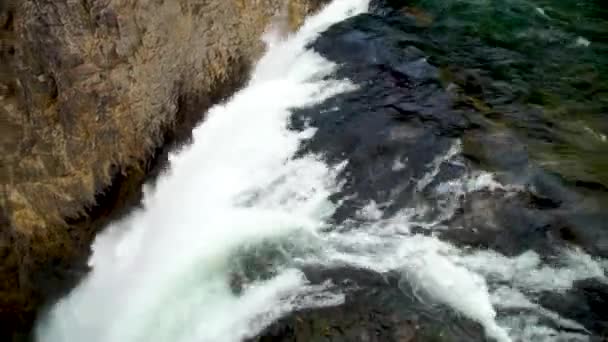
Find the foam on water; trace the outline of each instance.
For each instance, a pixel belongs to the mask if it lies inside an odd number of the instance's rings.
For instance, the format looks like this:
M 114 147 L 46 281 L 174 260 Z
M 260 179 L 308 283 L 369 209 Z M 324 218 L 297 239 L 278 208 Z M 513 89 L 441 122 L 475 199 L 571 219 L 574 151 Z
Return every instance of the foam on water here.
M 480 323 L 488 335 L 498 341 L 526 341 L 585 340 L 587 331 L 578 323 L 564 318 L 534 302 L 534 293 L 541 291 L 566 291 L 577 280 L 595 277 L 605 282 L 606 262 L 593 259 L 578 249 L 564 250 L 558 264 L 546 265 L 534 251 L 512 258 L 491 251 L 463 250 L 434 236 L 434 229 L 444 229 L 440 223 L 453 215 L 463 196 L 474 191 L 498 191 L 507 195 L 521 189 L 500 184 L 490 172 L 469 172 L 460 178 L 434 184 L 443 163 L 462 164 L 460 141 L 426 167 L 428 172 L 418 180 L 416 191 L 433 193 L 442 203 L 442 213 L 431 222 L 419 222 L 419 208 L 405 208 L 387 219 L 382 211 L 386 204 L 371 202 L 356 213 L 357 227 L 327 227 L 327 219 L 337 206 L 328 197 L 340 188 L 336 177 L 348 161 L 330 167 L 315 155 L 293 158 L 302 141 L 314 135 L 314 127 L 298 132 L 287 130 L 291 108 L 311 105 L 356 87 L 347 81 L 327 80 L 336 66 L 305 47 L 329 26 L 367 9 L 368 0 L 335 0 L 318 14 L 310 18 L 297 33 L 280 40 L 281 34 L 266 35 L 269 50 L 256 66 L 248 86 L 223 105 L 210 109 L 205 122 L 194 130 L 192 145 L 170 156 L 170 168 L 153 187 L 146 188 L 142 209 L 106 229 L 96 240 L 90 261 L 93 271 L 70 295 L 60 300 L 38 324 L 35 333 L 39 342 L 236 341 L 253 335 L 284 314 L 300 308 L 341 304 L 345 297 L 334 284 L 310 285 L 292 261 L 274 265 L 268 276 L 245 280 L 234 289 L 235 276 L 244 268 L 237 264 L 262 245 L 288 240 L 293 248 L 282 255 L 302 263 L 361 267 L 379 272 L 398 271 L 421 296 L 429 296 Z M 558 332 L 544 324 L 543 319 L 571 329 L 569 333 Z M 500 309 L 526 309 L 526 315 L 499 315 Z M 407 160 L 395 160 L 394 169 L 408 168 Z M 413 234 L 412 225 L 427 229 L 428 234 Z
M 90 261 L 93 271 L 70 295 L 60 301 L 38 325 L 36 330 L 37 340 L 45 342 L 74 341 L 106 342 L 157 341 L 236 341 L 264 326 L 250 322 L 264 312 L 273 320 L 281 311 L 272 313 L 289 294 L 301 291 L 307 284 L 301 273 L 293 270 L 281 270 L 276 277 L 245 287 L 240 295 L 234 294 L 230 286 L 230 258 L 239 247 L 281 237 L 298 230 L 315 230 L 321 225 L 325 216 L 331 213 L 332 205 L 327 198 L 332 191 L 332 169 L 312 156 L 292 160 L 301 141 L 311 136 L 313 129 L 298 133 L 286 129 L 291 108 L 311 105 L 354 87 L 346 81 L 322 81 L 335 66 L 304 46 L 330 25 L 367 9 L 367 0 L 336 0 L 306 22 L 300 31 L 283 41 L 266 36 L 270 49 L 257 65 L 248 86 L 226 103 L 210 110 L 205 123 L 194 129 L 194 144 L 170 157 L 170 169 L 153 187 L 146 190 L 143 208 L 127 219 L 110 227 L 96 239 Z
M 432 235 L 413 234 L 409 227 L 413 225 L 420 226 L 420 222 L 416 222 L 416 210 L 406 208 L 392 217 L 384 219 L 380 206 L 372 201 L 357 213 L 366 221 L 354 231 L 338 229 L 324 237 L 327 251 L 318 262 L 355 266 L 380 272 L 399 271 L 415 290 L 455 309 L 483 326 L 487 335 L 499 341 L 587 341 L 589 332 L 577 322 L 564 318 L 534 302 L 534 294 L 543 291 L 562 292 L 572 288 L 574 281 L 591 278 L 607 282 L 605 261 L 594 259 L 579 249 L 565 249 L 553 265 L 543 263 L 539 255 L 532 251 L 510 258 L 493 251 L 483 250 L 460 249 Z M 490 172 L 470 172 L 460 178 L 446 181 L 435 186 L 433 192 L 443 195 L 449 194 L 449 201 L 457 202 L 466 194 L 478 191 L 499 191 L 507 196 L 522 189 L 517 186 L 506 186 L 499 183 Z M 442 163 L 459 163 L 460 142 L 456 141 L 446 154 L 432 162 L 428 167 L 428 173 L 418 181 L 418 189 L 423 190 L 429 186 Z M 546 325 L 543 320 L 548 320 L 571 331 L 565 332 L 556 330 Z M 450 218 L 457 204 L 446 205 L 444 218 Z M 443 228 L 438 221 L 421 226 L 430 230 Z M 498 315 L 497 309 L 518 309 L 515 314 Z

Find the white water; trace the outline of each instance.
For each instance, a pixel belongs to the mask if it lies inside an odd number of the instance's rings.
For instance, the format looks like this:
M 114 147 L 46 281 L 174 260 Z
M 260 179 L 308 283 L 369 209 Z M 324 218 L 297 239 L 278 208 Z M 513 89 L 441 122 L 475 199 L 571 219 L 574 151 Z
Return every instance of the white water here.
M 227 103 L 211 109 L 204 123 L 195 129 L 193 144 L 171 157 L 170 170 L 160 178 L 155 187 L 146 190 L 143 208 L 126 219 L 111 226 L 97 238 L 90 263 L 94 270 L 77 289 L 58 303 L 38 325 L 36 331 L 38 342 L 153 342 L 236 341 L 255 334 L 280 316 L 297 308 L 341 304 L 344 296 L 330 283 L 314 286 L 308 284 L 303 274 L 288 262 L 274 266 L 273 276 L 245 283 L 241 293 L 236 295 L 229 285 L 243 268 L 235 260 L 267 242 L 289 240 L 307 252 L 296 256 L 302 262 L 359 266 L 378 271 L 398 270 L 421 291 L 482 324 L 488 335 L 499 341 L 524 340 L 553 341 L 556 333 L 534 321 L 537 316 L 548 317 L 578 329 L 577 325 L 539 307 L 523 293 L 537 289 L 564 290 L 578 279 L 603 276 L 603 267 L 578 251 L 565 251 L 566 266 L 553 269 L 541 264 L 532 252 L 512 259 L 487 251 L 463 251 L 432 236 L 413 235 L 408 230 L 415 210 L 409 208 L 389 219 L 382 219 L 381 206 L 372 202 L 358 213 L 370 223 L 356 231 L 324 233 L 320 231 L 335 208 L 327 197 L 337 190 L 336 173 L 344 164 L 329 166 L 313 155 L 292 159 L 301 141 L 313 135 L 314 127 L 299 133 L 286 129 L 291 108 L 314 104 L 355 87 L 346 81 L 322 81 L 336 66 L 311 51 L 304 50 L 306 45 L 331 24 L 365 11 L 368 0 L 335 0 L 319 14 L 309 19 L 298 33 L 281 42 L 271 33 L 267 38 L 269 50 L 254 70 L 249 85 Z M 461 180 L 441 184 L 435 191 L 453 202 L 464 193 L 483 189 L 507 191 L 488 174 L 475 174 Z M 448 153 L 430 165 L 428 174 L 417 182 L 419 190 L 429 186 L 441 163 L 454 162 L 460 152 L 457 144 Z M 531 308 L 539 313 L 523 324 L 512 317 L 497 320 L 497 307 Z M 497 276 L 512 285 L 493 289 L 486 280 Z M 454 205 L 447 205 L 445 215 L 449 216 Z M 408 167 L 400 160 L 396 168 Z M 285 255 L 294 256 L 299 251 L 290 251 Z M 437 225 L 432 222 L 425 225 L 430 229 Z
M 608 283 L 606 262 L 594 259 L 577 248 L 564 250 L 559 265 L 546 265 L 541 262 L 539 255 L 531 251 L 511 259 L 494 251 L 482 250 L 462 250 L 433 236 L 411 234 L 409 227 L 413 224 L 430 230 L 444 229 L 439 222 L 416 222 L 415 215 L 422 208 L 406 209 L 390 218 L 384 220 L 382 210 L 373 202 L 360 210 L 360 215 L 369 219 L 367 224 L 345 234 L 336 231 L 322 237 L 328 249 L 317 262 L 339 265 L 349 265 L 384 272 L 398 269 L 406 280 L 414 286 L 415 290 L 455 309 L 485 327 L 486 335 L 498 341 L 588 341 L 588 331 L 582 326 L 534 303 L 535 295 L 543 290 L 561 292 L 570 289 L 575 281 L 592 278 Z M 473 172 L 458 179 L 438 184 L 433 190 L 440 200 L 447 201 L 442 219 L 446 219 L 453 214 L 456 204 L 463 195 L 478 191 L 502 191 L 506 197 L 521 189 L 516 186 L 504 186 L 496 181 L 491 173 Z M 434 177 L 441 163 L 462 164 L 460 142 L 456 141 L 446 154 L 431 163 L 425 176 L 418 181 L 418 189 L 422 190 L 430 184 L 429 178 Z M 559 325 L 581 333 L 560 332 L 542 324 L 541 318 L 550 320 Z M 500 308 L 527 310 L 498 318 L 496 312 Z
M 248 287 L 241 296 L 234 295 L 229 287 L 230 259 L 237 248 L 286 235 L 299 230 L 316 231 L 333 207 L 327 199 L 332 190 L 332 170 L 313 156 L 292 160 L 301 140 L 311 136 L 313 129 L 298 133 L 286 129 L 290 108 L 310 105 L 336 94 L 354 88 L 349 82 L 321 81 L 335 66 L 311 51 L 305 51 L 304 46 L 330 25 L 367 9 L 367 0 L 338 0 L 307 21 L 298 33 L 282 42 L 273 40 L 273 34 L 268 35 L 269 50 L 255 69 L 249 85 L 224 105 L 214 107 L 208 114 L 205 123 L 195 129 L 193 145 L 171 157 L 170 171 L 160 179 L 155 188 L 145 193 L 144 208 L 126 220 L 108 228 L 96 241 L 91 262 L 93 272 L 73 293 L 58 303 L 37 329 L 37 339 L 42 342 L 221 341 L 237 341 L 263 327 L 258 318 L 259 314 L 274 315 L 268 310 L 281 310 L 280 299 L 304 289 L 305 280 L 299 271 L 285 270 L 271 280 Z

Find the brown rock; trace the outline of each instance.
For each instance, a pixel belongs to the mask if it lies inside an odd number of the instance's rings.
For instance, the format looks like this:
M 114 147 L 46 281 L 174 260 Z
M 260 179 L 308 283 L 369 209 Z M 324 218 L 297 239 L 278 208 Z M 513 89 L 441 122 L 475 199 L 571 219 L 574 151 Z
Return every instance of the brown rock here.
M 139 195 L 139 188 L 162 146 L 185 136 L 210 105 L 228 95 L 245 81 L 246 70 L 263 50 L 259 37 L 274 16 L 282 11 L 287 14 L 291 27 L 297 26 L 305 15 L 320 5 L 321 0 L 173 0 L 24 0 L 20 1 L 2 0 L 0 4 L 0 225 L 0 340 L 5 341 L 3 331 L 28 329 L 41 302 L 65 288 L 66 275 L 82 273 L 73 269 L 86 259 L 92 237 L 111 212 Z

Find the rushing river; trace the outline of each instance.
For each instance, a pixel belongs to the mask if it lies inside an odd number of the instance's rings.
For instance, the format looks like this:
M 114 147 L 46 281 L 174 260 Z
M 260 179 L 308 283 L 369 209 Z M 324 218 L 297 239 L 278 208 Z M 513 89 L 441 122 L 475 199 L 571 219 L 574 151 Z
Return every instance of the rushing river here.
M 386 295 L 394 315 L 437 310 L 437 319 L 420 318 L 420 326 L 449 326 L 456 322 L 467 335 L 442 335 L 431 340 L 562 341 L 599 341 L 607 336 L 608 204 L 606 98 L 605 37 L 597 32 L 607 27 L 600 16 L 589 16 L 599 1 L 462 0 L 413 1 L 408 7 L 389 4 L 396 1 L 334 0 L 289 37 L 271 30 L 264 38 L 269 48 L 253 70 L 248 85 L 223 104 L 213 107 L 194 131 L 192 144 L 171 155 L 169 169 L 153 184 L 146 186 L 142 208 L 110 226 L 96 239 L 90 261 L 92 272 L 67 296 L 55 304 L 36 326 L 38 342 L 161 342 L 240 341 L 262 335 L 280 319 L 295 313 L 337 307 L 358 299 L 351 294 L 373 287 Z M 367 282 L 374 274 L 390 279 L 381 287 Z M 580 24 L 566 15 L 573 11 L 590 22 Z

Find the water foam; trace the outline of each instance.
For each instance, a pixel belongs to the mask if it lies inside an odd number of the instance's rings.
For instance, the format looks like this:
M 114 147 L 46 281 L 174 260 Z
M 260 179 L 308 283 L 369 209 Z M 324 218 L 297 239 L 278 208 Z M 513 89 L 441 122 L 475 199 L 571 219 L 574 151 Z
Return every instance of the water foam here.
M 282 315 L 299 308 L 341 304 L 345 298 L 333 284 L 309 285 L 304 275 L 288 263 L 272 270 L 270 276 L 243 283 L 239 292 L 231 284 L 241 268 L 234 265 L 235 256 L 270 241 L 291 240 L 295 247 L 306 249 L 304 254 L 293 250 L 282 253 L 301 262 L 360 267 L 380 272 L 397 271 L 422 295 L 429 295 L 481 324 L 489 336 L 498 341 L 556 340 L 556 336 L 563 339 L 584 340 L 586 331 L 578 323 L 565 319 L 535 303 L 530 293 L 543 290 L 565 291 L 577 280 L 595 277 L 603 279 L 607 266 L 578 250 L 565 250 L 559 266 L 546 266 L 532 251 L 511 259 L 491 251 L 462 250 L 434 236 L 433 230 L 441 228 L 441 221 L 451 217 L 462 195 L 477 191 L 519 191 L 497 182 L 491 173 L 473 172 L 430 188 L 443 163 L 459 163 L 460 141 L 430 164 L 426 175 L 418 180 L 417 191 L 430 191 L 447 202 L 440 217 L 433 222 L 417 222 L 417 208 L 406 208 L 392 217 L 384 218 L 381 204 L 371 202 L 356 214 L 361 223 L 355 230 L 341 227 L 321 231 L 335 207 L 327 198 L 338 189 L 335 176 L 346 164 L 329 166 L 313 155 L 292 159 L 301 142 L 314 134 L 314 127 L 295 133 L 286 129 L 291 108 L 310 105 L 354 88 L 349 82 L 322 80 L 334 70 L 334 65 L 304 47 L 332 23 L 367 10 L 368 0 L 337 0 L 307 21 L 299 32 L 282 40 L 279 34 L 265 36 L 269 50 L 256 66 L 249 85 L 224 105 L 214 107 L 208 114 L 206 122 L 194 130 L 194 144 L 170 157 L 171 167 L 155 186 L 146 189 L 143 208 L 125 220 L 109 227 L 97 238 L 90 261 L 93 271 L 69 296 L 61 300 L 38 325 L 36 331 L 38 341 L 111 341 L 236 341 L 255 334 Z M 580 333 L 562 333 L 542 324 L 541 317 Z M 496 311 L 501 308 L 526 309 L 529 315 L 501 316 Z M 417 235 L 410 232 L 413 223 L 428 229 L 430 235 Z M 395 169 L 407 167 L 407 161 L 397 160 Z
M 325 236 L 326 253 L 315 262 L 352 266 L 381 272 L 398 271 L 420 296 L 431 296 L 434 300 L 450 306 L 483 326 L 487 335 L 497 341 L 587 341 L 589 332 L 577 322 L 564 318 L 534 302 L 534 294 L 544 291 L 562 292 L 571 288 L 576 281 L 586 279 L 597 279 L 607 283 L 605 264 L 602 260 L 594 259 L 579 249 L 565 249 L 553 265 L 546 265 L 535 252 L 529 251 L 515 257 L 508 257 L 494 251 L 467 249 L 461 249 L 436 237 L 432 232 L 437 229 L 444 229 L 440 221 L 425 223 L 422 227 L 431 231 L 430 235 L 412 234 L 410 226 L 421 226 L 417 219 L 418 209 L 404 209 L 392 217 L 385 218 L 380 206 L 372 201 L 357 213 L 364 222 L 355 229 L 337 229 Z M 431 191 L 454 203 L 444 206 L 445 213 L 439 216 L 445 219 L 451 217 L 465 195 L 478 191 L 500 191 L 505 197 L 522 189 L 518 186 L 507 186 L 500 183 L 489 172 L 469 171 L 461 177 L 437 184 Z M 429 164 L 427 174 L 419 179 L 417 189 L 421 191 L 428 188 L 443 163 L 461 164 L 460 144 L 457 140 L 446 153 Z M 569 331 L 558 331 L 544 323 L 547 319 Z M 519 309 L 515 314 L 498 314 L 498 309 Z
M 322 80 L 334 70 L 335 66 L 304 46 L 331 24 L 366 10 L 368 0 L 336 0 L 306 22 L 300 31 L 282 41 L 271 35 L 266 37 L 270 49 L 256 66 L 248 86 L 223 105 L 211 108 L 205 122 L 194 130 L 192 145 L 170 156 L 170 168 L 154 186 L 146 189 L 143 208 L 127 219 L 110 226 L 96 239 L 90 261 L 93 271 L 70 295 L 58 302 L 38 325 L 36 331 L 37 341 L 122 341 L 237 341 L 265 325 L 251 322 L 263 312 L 272 320 L 283 312 L 274 310 L 291 293 L 298 293 L 307 285 L 300 271 L 278 270 L 276 276 L 246 287 L 237 296 L 230 285 L 230 257 L 241 247 L 281 237 L 298 230 L 316 230 L 333 207 L 327 198 L 332 191 L 332 169 L 313 156 L 292 159 L 302 140 L 310 137 L 314 130 L 309 129 L 299 133 L 287 130 L 290 108 L 312 105 L 336 94 L 353 89 L 347 81 Z

